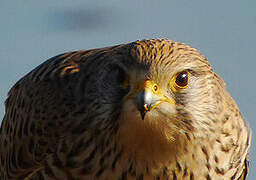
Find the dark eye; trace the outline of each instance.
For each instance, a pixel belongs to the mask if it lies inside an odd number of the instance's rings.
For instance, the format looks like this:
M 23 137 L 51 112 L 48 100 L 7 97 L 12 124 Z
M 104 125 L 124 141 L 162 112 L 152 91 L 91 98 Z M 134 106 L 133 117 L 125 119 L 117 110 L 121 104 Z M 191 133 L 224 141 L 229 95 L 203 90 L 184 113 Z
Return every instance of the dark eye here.
M 119 84 L 123 84 L 126 78 L 126 73 L 122 69 L 118 67 L 119 68 L 115 67 L 112 72 L 115 79 L 111 79 L 113 80 L 117 80 L 115 81 Z
M 119 67 L 113 67 L 112 71 L 113 75 L 113 79 L 110 79 L 110 81 L 116 81 L 117 85 L 121 86 L 120 87 L 125 89 L 128 88 L 129 84 L 129 80 L 128 76 L 124 70 Z
M 188 76 L 188 72 L 187 71 L 183 71 L 179 73 L 176 77 L 175 83 L 178 87 L 179 88 L 186 88 L 186 87 L 188 84 L 188 78 L 189 80 Z
M 112 65 L 114 66 L 109 66 L 109 71 L 108 71 L 104 80 L 104 83 L 106 87 L 118 87 L 118 89 L 124 90 L 128 90 L 129 88 L 129 78 L 127 74 L 122 68 L 117 65 Z

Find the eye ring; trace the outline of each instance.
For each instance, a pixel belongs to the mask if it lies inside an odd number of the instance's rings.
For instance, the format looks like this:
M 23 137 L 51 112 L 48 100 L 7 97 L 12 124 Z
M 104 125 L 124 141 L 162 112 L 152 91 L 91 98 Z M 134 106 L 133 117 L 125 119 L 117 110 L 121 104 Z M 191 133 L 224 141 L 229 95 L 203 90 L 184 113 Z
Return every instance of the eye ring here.
M 169 85 L 169 89 L 170 87 L 172 91 L 176 93 L 181 91 L 182 90 L 188 87 L 189 81 L 189 71 L 187 70 L 183 70 L 185 71 L 182 71 L 178 73 L 172 77 L 170 82 Z
M 183 71 L 177 74 L 175 78 L 175 86 L 177 90 L 177 88 L 179 89 L 183 89 L 187 87 L 188 85 L 189 79 L 188 75 L 188 71 L 184 70 L 186 71 Z

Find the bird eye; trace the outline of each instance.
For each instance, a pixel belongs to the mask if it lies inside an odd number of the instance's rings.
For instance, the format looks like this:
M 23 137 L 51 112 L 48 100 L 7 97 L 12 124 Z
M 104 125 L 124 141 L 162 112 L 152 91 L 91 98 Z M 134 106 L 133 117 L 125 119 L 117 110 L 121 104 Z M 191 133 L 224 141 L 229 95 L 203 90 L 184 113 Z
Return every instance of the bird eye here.
M 188 72 L 187 71 L 183 71 L 177 74 L 179 75 L 176 76 L 176 80 L 175 81 L 176 85 L 180 88 L 185 88 L 188 84 Z
M 186 71 L 183 71 L 175 75 L 171 80 L 170 84 L 170 88 L 175 92 L 180 91 L 178 90 L 184 89 L 188 86 L 189 78 L 189 76 L 188 71 L 184 70 Z
M 109 65 L 106 69 L 105 73 L 103 77 L 101 85 L 104 89 L 104 92 L 110 96 L 118 99 L 123 97 L 123 96 L 129 92 L 130 88 L 129 81 L 129 77 L 125 70 L 121 67 L 117 65 Z
M 125 71 L 123 69 L 118 66 L 113 66 L 111 71 L 110 74 L 112 73 L 111 78 L 108 80 L 111 82 L 115 81 L 117 84 L 121 86 L 121 88 L 126 89 L 128 89 L 129 85 L 129 78 Z
M 118 68 L 116 70 L 115 68 L 116 78 L 116 79 L 119 84 L 123 84 L 126 78 L 126 74 L 125 73 L 122 69 Z

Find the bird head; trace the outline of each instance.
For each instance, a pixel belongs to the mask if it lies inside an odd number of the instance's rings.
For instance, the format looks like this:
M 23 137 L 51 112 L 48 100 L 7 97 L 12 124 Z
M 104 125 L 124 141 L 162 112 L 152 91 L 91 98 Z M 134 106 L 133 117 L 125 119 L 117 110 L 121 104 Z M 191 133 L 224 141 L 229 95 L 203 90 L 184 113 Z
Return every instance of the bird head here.
M 123 60 L 118 61 L 116 66 L 114 72 L 118 72 L 115 76 L 119 77 L 118 83 L 122 93 L 119 104 L 120 112 L 118 120 L 119 125 L 118 134 L 118 140 L 125 148 L 129 153 L 134 154 L 138 157 L 147 157 L 147 155 L 162 154 L 163 158 L 171 155 L 166 153 L 173 153 L 185 151 L 178 148 L 188 143 L 190 139 L 199 135 L 202 130 L 206 132 L 212 130 L 210 117 L 214 119 L 215 114 L 221 106 L 215 99 L 221 98 L 221 94 L 217 94 L 215 89 L 221 89 L 222 80 L 213 72 L 211 67 L 206 59 L 195 49 L 183 44 L 174 42 L 167 40 L 148 40 L 143 41 L 135 42 L 129 50 L 130 56 L 121 58 Z M 113 84 L 115 78 L 109 73 L 110 78 Z

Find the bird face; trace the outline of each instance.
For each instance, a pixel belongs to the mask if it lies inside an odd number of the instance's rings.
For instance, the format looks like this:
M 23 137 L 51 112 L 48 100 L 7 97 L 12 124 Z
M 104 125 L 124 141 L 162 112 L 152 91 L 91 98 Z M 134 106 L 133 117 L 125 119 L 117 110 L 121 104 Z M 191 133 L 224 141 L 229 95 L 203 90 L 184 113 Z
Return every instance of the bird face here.
M 166 128 L 167 128 L 169 132 L 171 127 L 174 130 L 178 129 L 174 125 L 179 127 L 181 130 L 186 128 L 180 126 L 183 122 L 178 123 L 178 118 L 181 118 L 178 111 L 185 112 L 184 105 L 186 100 L 186 95 L 190 86 L 189 84 L 191 75 L 188 70 L 184 70 L 173 73 L 165 72 L 162 71 L 163 74 L 151 74 L 149 70 L 138 70 L 137 76 L 133 71 L 127 79 L 125 83 L 128 83 L 129 91 L 123 98 L 123 103 L 124 107 L 123 112 L 128 111 L 126 110 L 131 108 L 130 117 L 134 116 L 134 121 L 144 124 L 145 126 L 150 125 L 153 129 L 157 128 L 161 131 Z M 128 104 L 129 108 L 125 106 Z
M 162 69 L 160 73 L 155 74 L 151 72 L 160 72 L 161 69 L 155 70 L 156 67 L 146 66 L 149 68 L 141 68 L 141 66 L 134 68 L 134 65 L 130 70 L 126 71 L 124 80 L 120 86 L 127 90 L 122 99 L 122 108 L 119 120 L 120 126 L 118 133 L 118 140 L 130 156 L 136 156 L 136 159 L 141 159 L 143 161 L 149 156 L 157 156 L 154 159 L 165 161 L 165 157 L 171 157 L 170 152 L 174 154 L 178 151 L 177 146 L 180 142 L 182 144 L 185 142 L 180 138 L 187 132 L 193 129 L 190 123 L 190 120 L 184 106 L 189 89 L 194 81 L 193 74 L 187 69 L 170 70 Z
M 208 62 L 198 51 L 183 44 L 167 44 L 166 46 L 150 44 L 145 45 L 140 43 L 130 50 L 131 56 L 123 55 L 117 51 L 117 61 L 112 61 L 106 73 L 104 83 L 107 88 L 104 88 L 104 98 L 109 108 L 112 112 L 118 109 L 118 117 L 116 121 L 118 125 L 116 138 L 118 143 L 127 154 L 143 161 L 147 161 L 149 155 L 152 161 L 167 161 L 166 157 L 172 158 L 177 156 L 177 153 L 185 153 L 185 149 L 191 138 L 196 137 L 206 138 L 209 131 L 213 132 L 211 124 L 222 105 L 219 100 L 223 89 L 223 81 L 213 72 L 211 67 Z
M 175 101 L 172 97 L 167 95 L 158 83 L 146 78 L 140 82 L 134 84 L 136 85 L 132 88 L 132 90 L 126 97 L 126 99 L 135 99 L 136 104 L 138 109 L 140 112 L 142 120 L 144 120 L 146 113 L 149 112 L 160 105 L 161 103 L 165 102 L 170 104 L 171 105 L 175 105 Z M 188 86 L 189 78 L 188 71 L 182 71 L 171 78 L 170 82 L 168 83 L 170 90 L 177 93 Z
M 130 61 L 128 65 L 119 65 L 123 72 L 119 87 L 123 88 L 125 93 L 122 96 L 120 105 L 121 111 L 119 118 L 118 140 L 122 146 L 129 154 L 133 154 L 137 158 L 147 159 L 147 156 L 158 156 L 151 159 L 160 159 L 165 161 L 166 157 L 171 157 L 170 153 L 174 155 L 178 152 L 181 153 L 185 150 L 178 147 L 184 147 L 187 142 L 187 137 L 191 137 L 197 127 L 202 127 L 203 121 L 207 124 L 209 112 L 214 111 L 217 105 L 213 100 L 214 98 L 211 94 L 212 86 L 205 86 L 208 84 L 214 84 L 215 80 L 215 75 L 210 66 L 207 60 L 196 51 L 195 54 L 191 53 L 184 56 L 177 56 L 177 58 L 167 58 L 163 59 L 159 58 L 165 56 L 160 53 L 156 56 L 148 55 L 147 59 L 137 55 L 134 59 L 135 63 Z

